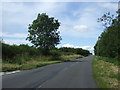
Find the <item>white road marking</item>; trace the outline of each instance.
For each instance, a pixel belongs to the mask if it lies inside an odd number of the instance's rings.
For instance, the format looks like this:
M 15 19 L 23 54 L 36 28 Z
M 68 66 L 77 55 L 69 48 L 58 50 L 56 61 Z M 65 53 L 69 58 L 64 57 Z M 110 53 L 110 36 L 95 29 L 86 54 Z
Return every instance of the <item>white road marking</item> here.
M 4 75 L 4 72 L 0 72 L 0 76 Z
M 15 71 L 9 72 L 0 72 L 0 76 L 7 74 L 11 74 L 16 73 L 21 71 L 19 70 Z

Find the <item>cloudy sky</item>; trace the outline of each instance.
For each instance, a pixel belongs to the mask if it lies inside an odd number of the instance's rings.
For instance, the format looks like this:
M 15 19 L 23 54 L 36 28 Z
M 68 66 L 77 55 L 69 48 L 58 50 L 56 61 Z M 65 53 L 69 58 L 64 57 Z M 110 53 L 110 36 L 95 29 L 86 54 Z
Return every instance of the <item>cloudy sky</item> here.
M 115 13 L 118 8 L 118 3 L 116 2 L 107 2 L 109 1 L 103 2 L 87 2 L 89 1 L 83 2 L 55 2 L 57 1 L 51 2 L 11 2 L 13 1 L 9 2 L 6 1 L 6 2 L 2 2 L 2 15 L 1 14 L 0 16 L 2 16 L 2 31 L 0 33 L 5 43 L 12 44 L 18 44 L 16 45 L 23 44 L 27 44 L 31 45 L 30 42 L 25 40 L 27 36 L 28 32 L 28 25 L 32 23 L 33 20 L 35 20 L 39 12 L 40 13 L 45 13 L 51 17 L 55 17 L 55 19 L 58 19 L 61 23 L 61 25 L 59 29 L 61 37 L 62 37 L 61 44 L 60 44 L 56 47 L 63 47 L 61 46 L 68 47 L 80 47 L 84 49 L 91 50 L 89 51 L 93 52 L 93 47 L 95 44 L 97 40 L 97 38 L 101 33 L 103 30 L 104 29 L 100 23 L 97 23 L 97 18 L 101 17 L 104 13 L 109 12 L 113 13 L 111 14 L 115 14 Z

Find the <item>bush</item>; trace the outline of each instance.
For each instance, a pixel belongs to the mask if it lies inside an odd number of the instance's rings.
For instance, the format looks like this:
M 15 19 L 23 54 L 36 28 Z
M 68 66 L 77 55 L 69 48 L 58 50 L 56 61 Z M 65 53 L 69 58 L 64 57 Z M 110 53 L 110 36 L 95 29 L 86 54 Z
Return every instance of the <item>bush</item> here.
M 40 52 L 37 48 L 22 44 L 18 46 L 19 45 L 10 45 L 3 43 L 2 44 L 2 56 L 3 60 L 8 61 L 9 60 L 11 62 L 15 62 L 19 59 L 21 58 L 24 59 L 22 58 L 26 59 L 27 57 L 31 57 L 40 55 Z
M 2 44 L 2 55 L 3 59 L 10 59 L 14 58 L 19 50 L 18 50 L 16 46 L 12 46 L 7 44 Z
M 3 61 L 6 61 L 12 63 L 17 63 L 17 62 L 21 64 L 22 63 L 24 63 L 27 59 L 27 61 L 30 60 L 31 57 L 44 56 L 52 56 L 52 59 L 60 60 L 61 59 L 61 55 L 70 55 L 79 54 L 85 56 L 89 55 L 89 51 L 81 49 L 81 48 L 76 49 L 74 48 L 69 48 L 65 47 L 61 48 L 57 49 L 59 48 L 52 48 L 52 50 L 43 48 L 38 48 L 32 47 L 28 45 L 23 44 L 19 45 L 10 45 L 3 43 L 2 44 L 2 55 Z
M 52 59 L 60 59 L 61 55 L 61 53 L 57 50 L 50 50 L 50 54 L 52 57 Z
M 76 54 L 80 55 L 87 56 L 91 54 L 88 50 L 85 50 L 81 48 L 70 48 L 66 47 L 62 47 L 58 49 L 60 50 L 59 51 L 63 53 L 63 55 L 71 55 Z

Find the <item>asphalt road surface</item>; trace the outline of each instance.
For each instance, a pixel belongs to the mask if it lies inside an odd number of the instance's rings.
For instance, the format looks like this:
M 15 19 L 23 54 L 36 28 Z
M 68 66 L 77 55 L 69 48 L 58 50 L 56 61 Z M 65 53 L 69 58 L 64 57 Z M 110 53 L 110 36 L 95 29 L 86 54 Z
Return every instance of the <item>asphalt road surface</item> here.
M 28 70 L 23 71 L 8 75 L 3 75 L 2 78 L 2 88 L 97 88 L 95 81 L 92 75 L 92 65 L 91 65 L 93 58 L 93 56 L 89 56 L 87 57 L 70 61 L 56 64 L 49 65 L 42 67 L 36 69 Z

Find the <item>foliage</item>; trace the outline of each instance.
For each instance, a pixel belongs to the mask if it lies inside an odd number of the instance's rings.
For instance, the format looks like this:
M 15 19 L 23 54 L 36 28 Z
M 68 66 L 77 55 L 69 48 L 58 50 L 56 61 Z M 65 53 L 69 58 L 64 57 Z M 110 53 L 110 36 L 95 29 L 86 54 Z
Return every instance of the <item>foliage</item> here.
M 22 44 L 20 45 L 11 45 L 3 43 L 2 44 L 2 57 L 4 62 L 14 63 L 18 63 L 21 64 L 26 62 L 27 61 L 31 60 L 31 58 L 34 58 L 40 56 L 44 56 L 42 50 L 40 48 L 36 48 L 31 46 Z M 60 48 L 55 48 L 49 51 L 49 56 L 53 58 L 50 59 L 59 60 L 60 60 L 62 55 L 77 55 L 75 54 L 79 55 L 86 56 L 90 55 L 90 52 L 87 50 L 86 50 L 79 48 L 72 48 L 62 47 Z
M 99 88 L 112 88 L 110 89 L 115 88 L 113 89 L 117 88 L 115 89 L 119 88 L 119 83 L 118 82 L 120 81 L 120 77 L 118 73 L 118 71 L 119 69 L 117 64 L 114 63 L 117 61 L 112 58 L 102 57 L 95 56 L 93 62 L 92 63 L 93 71 L 93 75 L 96 80 L 98 87 Z
M 91 55 L 91 53 L 87 50 L 85 50 L 81 48 L 70 48 L 66 47 L 62 47 L 58 49 L 64 54 L 67 55 L 76 54 L 86 56 Z
M 75 54 L 73 55 L 62 55 L 61 57 L 63 61 L 68 61 L 76 59 L 83 58 L 85 56 Z
M 62 56 L 62 60 L 57 60 L 59 59 L 54 60 L 56 59 L 52 60 L 50 56 L 45 56 L 31 57 L 33 58 L 29 57 L 27 58 L 30 60 L 27 61 L 23 61 L 25 60 L 23 57 L 22 61 L 23 60 L 20 65 L 20 61 L 16 62 L 15 63 L 3 60 L 2 65 L 2 71 L 5 72 L 19 70 L 25 70 L 39 67 L 51 64 L 59 63 L 62 62 L 75 59 L 77 58 L 81 58 L 81 56 L 79 55 L 69 55 L 67 56 Z
M 104 57 L 117 58 L 115 57 L 119 58 L 120 56 L 120 9 L 116 12 L 118 13 L 117 17 L 114 17 L 113 19 L 113 15 L 110 15 L 110 13 L 105 14 L 101 17 L 103 18 L 99 18 L 99 22 L 100 22 L 104 23 L 105 29 L 102 33 L 100 37 L 99 37 L 97 42 L 95 46 L 94 45 L 94 49 L 95 55 L 104 56 Z
M 51 57 L 52 55 L 52 60 L 60 60 L 61 54 L 58 50 L 51 50 L 50 53 Z
M 16 45 L 10 45 L 3 43 L 2 44 L 2 56 L 3 60 L 10 60 L 8 61 L 13 60 L 11 61 L 15 60 L 14 61 L 19 58 L 22 58 L 24 55 L 24 57 L 28 57 L 33 56 L 31 57 L 35 56 L 40 55 L 40 53 L 38 49 L 34 47 L 31 47 L 27 45 L 23 45 L 23 44 L 18 46 Z
M 49 49 L 53 48 L 60 42 L 61 38 L 59 34 L 60 34 L 60 32 L 56 30 L 59 28 L 60 24 L 61 23 L 57 21 L 59 20 L 54 19 L 54 17 L 50 17 L 47 15 L 45 14 L 47 13 L 41 13 L 43 14 L 38 14 L 37 19 L 32 22 L 32 24 L 29 24 L 29 29 L 28 27 L 29 31 L 28 29 L 29 34 L 28 35 L 27 40 L 31 41 L 31 43 L 33 43 L 35 47 L 42 48 L 42 49 L 44 53 L 42 54 L 47 54 L 50 52 L 46 52 L 50 50 Z
M 103 61 L 111 63 L 117 66 L 120 66 L 120 64 L 117 58 L 111 58 L 105 57 L 97 56 L 95 57 L 99 60 L 103 60 Z
M 85 56 L 91 55 L 91 53 L 87 50 L 85 50 L 81 48 L 77 48 L 76 50 L 76 54 L 82 55 Z

